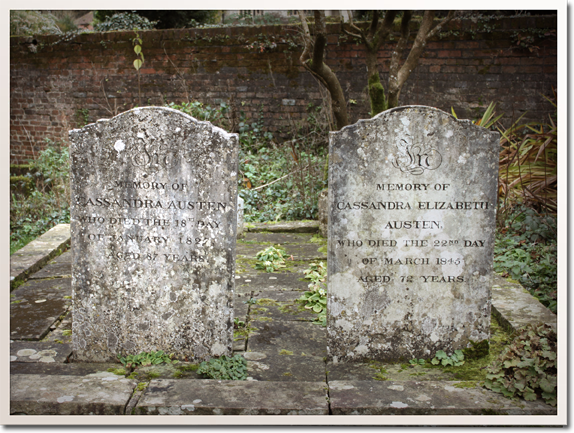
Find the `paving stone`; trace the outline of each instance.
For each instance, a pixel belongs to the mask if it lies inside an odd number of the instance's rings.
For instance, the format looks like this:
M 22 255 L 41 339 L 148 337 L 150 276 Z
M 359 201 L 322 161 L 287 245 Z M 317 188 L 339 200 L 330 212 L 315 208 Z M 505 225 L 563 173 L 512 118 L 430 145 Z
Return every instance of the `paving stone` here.
M 10 343 L 10 363 L 65 363 L 72 353 L 71 345 L 67 344 L 61 344 L 49 342 L 25 341 L 14 341 Z
M 304 405 L 295 406 L 306 392 L 305 383 L 312 382 L 325 386 L 325 371 L 329 382 L 333 414 L 519 414 L 556 414 L 556 409 L 539 402 L 512 401 L 482 388 L 457 388 L 454 376 L 439 369 L 414 368 L 380 362 L 325 364 L 326 347 L 325 328 L 308 323 L 316 316 L 307 311 L 299 312 L 295 301 L 307 287 L 308 281 L 301 281 L 308 262 L 291 262 L 287 271 L 267 273 L 250 268 L 251 261 L 238 260 L 234 305 L 235 317 L 244 322 L 251 316 L 251 326 L 257 329 L 250 335 L 247 348 L 245 338 L 241 337 L 233 343 L 234 352 L 243 354 L 248 361 L 249 382 L 233 382 L 241 387 L 239 405 L 233 402 L 235 394 L 226 393 L 224 382 L 205 379 L 194 371 L 177 368 L 188 364 L 164 364 L 136 369 L 137 377 L 132 381 L 123 404 L 107 405 L 106 390 L 93 387 L 93 383 L 127 380 L 106 370 L 123 368 L 120 363 L 63 363 L 71 351 L 67 344 L 56 344 L 55 339 L 69 343 L 70 335 L 63 336 L 63 331 L 71 329 L 72 314 L 68 299 L 62 311 L 67 316 L 59 323 L 60 315 L 44 309 L 70 293 L 69 279 L 36 279 L 46 270 L 57 276 L 56 267 L 69 260 L 69 253 L 64 253 L 30 277 L 31 281 L 12 292 L 11 302 L 22 301 L 11 305 L 11 330 L 25 322 L 29 328 L 39 329 L 33 336 L 43 341 L 23 341 L 13 333 L 10 354 L 19 358 L 10 363 L 10 374 L 22 385 L 21 376 L 34 377 L 27 389 L 31 390 L 32 396 L 15 395 L 13 386 L 11 413 L 48 414 L 87 413 L 123 413 L 125 406 L 128 414 L 139 403 L 140 392 L 129 398 L 136 382 L 160 379 L 184 383 L 170 390 L 190 388 L 190 382 L 197 382 L 187 393 L 181 392 L 182 403 L 171 397 L 163 403 L 146 406 L 158 413 L 260 413 L 298 413 Z M 556 316 L 544 307 L 519 285 L 495 276 L 492 297 L 493 312 L 502 324 L 515 328 L 534 321 L 556 324 Z M 284 246 L 306 243 L 311 249 L 321 246 L 307 242 L 314 234 L 266 233 L 246 233 L 246 241 L 279 243 Z M 51 377 L 62 382 L 89 379 L 81 384 L 90 393 L 99 394 L 100 400 L 87 401 L 85 396 L 69 402 L 64 401 L 74 394 L 58 394 L 60 388 L 51 387 Z M 55 361 L 47 363 L 18 352 L 27 349 L 37 351 L 32 356 L 56 349 Z M 281 389 L 289 390 L 289 397 L 284 405 L 275 404 L 276 396 L 286 394 Z M 199 383 L 215 383 L 220 388 L 200 388 Z M 251 298 L 265 300 L 255 305 L 243 303 Z M 52 391 L 43 398 L 37 390 L 42 382 L 43 393 Z M 392 380 L 375 380 L 378 372 Z M 193 395 L 196 389 L 212 400 Z M 258 390 L 245 390 L 257 383 Z M 313 395 L 322 388 L 312 388 Z M 63 285 L 60 290 L 52 286 Z M 34 303 L 43 298 L 46 302 Z M 64 403 L 56 402 L 59 396 Z
M 72 258 L 71 251 L 68 250 L 62 254 L 51 261 L 40 270 L 29 276 L 28 280 L 37 279 L 49 278 L 62 277 L 71 277 L 71 266 Z
M 252 379 L 260 381 L 277 381 L 300 382 L 314 382 L 325 381 L 325 363 L 321 358 L 310 356 L 304 356 L 288 354 L 280 354 L 255 352 L 247 352 L 242 355 L 248 360 L 247 364 L 248 374 Z
M 296 415 L 325 415 L 329 414 L 325 382 L 270 382 L 248 381 L 186 380 L 177 380 L 159 379 L 152 380 L 135 408 L 134 413 L 138 415 L 146 414 L 153 415 Z
M 37 415 L 77 415 L 81 414 L 110 415 L 122 415 L 126 406 L 138 381 L 128 379 L 107 372 L 87 376 L 18 374 L 12 375 L 10 382 L 10 414 Z
M 304 304 L 297 302 L 304 291 L 259 291 L 254 293 L 253 298 L 257 300 L 257 303 L 251 306 L 250 313 L 250 321 L 256 322 L 281 320 L 290 321 L 312 321 L 318 316 L 309 310 L 304 308 Z
M 293 256 L 293 261 L 327 260 L 327 256 L 326 252 L 319 252 L 318 250 L 323 245 L 306 243 L 304 244 L 282 244 L 281 246 L 286 252 L 288 257 Z M 255 260 L 258 252 L 268 247 L 268 245 L 254 244 L 237 244 L 237 254 L 238 258 L 247 258 Z
M 27 362 L 12 362 L 10 365 L 10 374 L 25 374 L 48 375 L 71 376 L 84 376 L 89 374 L 102 373 L 107 373 L 109 369 L 119 369 L 123 367 L 120 363 L 41 363 L 37 362 L 33 363 Z
M 236 276 L 235 285 L 237 293 L 244 293 L 254 291 L 295 290 L 303 291 L 308 289 L 309 281 L 303 280 L 304 274 L 302 272 L 281 272 L 275 273 L 255 272 L 245 275 Z
M 313 356 L 322 358 L 326 356 L 326 333 L 324 327 L 309 322 L 287 321 L 278 321 L 274 322 L 253 322 L 252 326 L 258 329 L 248 337 L 248 350 L 254 352 L 260 352 L 268 354 L 280 354 L 286 351 L 298 356 Z
M 333 415 L 497 415 L 556 415 L 556 409 L 539 401 L 531 402 L 508 399 L 501 395 L 482 388 L 457 388 L 460 382 L 410 381 L 337 381 L 329 380 L 329 393 L 331 410 Z
M 70 305 L 68 312 L 64 316 L 61 321 L 53 324 L 50 328 L 52 330 L 41 340 L 44 342 L 62 343 L 71 344 L 72 342 L 72 331 L 73 323 L 72 310 L 71 312 L 72 307 Z
M 50 327 L 61 316 L 66 312 L 72 300 L 63 297 L 71 297 L 70 278 L 56 278 L 58 279 L 34 280 L 26 283 L 11 293 L 10 318 L 10 339 L 15 340 L 40 340 L 50 331 Z

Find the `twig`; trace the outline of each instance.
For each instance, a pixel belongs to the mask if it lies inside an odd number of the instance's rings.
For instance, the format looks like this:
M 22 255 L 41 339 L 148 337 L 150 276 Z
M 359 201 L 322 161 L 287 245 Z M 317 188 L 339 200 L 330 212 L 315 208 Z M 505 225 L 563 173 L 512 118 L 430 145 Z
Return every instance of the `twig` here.
M 267 184 L 252 189 L 253 191 L 258 190 L 265 187 L 275 183 L 295 173 L 299 171 L 305 170 L 309 166 L 298 169 L 294 170 L 294 171 L 287 174 Z

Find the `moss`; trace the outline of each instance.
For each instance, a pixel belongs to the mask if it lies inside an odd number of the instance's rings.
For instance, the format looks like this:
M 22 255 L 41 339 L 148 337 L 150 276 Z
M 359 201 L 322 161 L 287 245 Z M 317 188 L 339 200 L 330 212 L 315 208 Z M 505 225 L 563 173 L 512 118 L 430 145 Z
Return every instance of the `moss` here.
M 123 368 L 108 368 L 107 371 L 112 373 L 116 375 L 126 376 L 126 370 Z
M 270 322 L 274 320 L 270 317 L 266 317 L 262 316 L 263 317 L 258 317 L 254 320 L 268 322 Z
M 290 372 L 286 372 L 282 374 L 284 375 L 282 376 L 292 376 L 292 373 Z
M 389 380 L 388 377 L 384 376 L 383 374 L 379 372 L 373 377 L 375 380 L 384 381 Z
M 497 411 L 493 409 L 482 409 L 481 412 L 482 415 L 500 415 L 500 412 Z
M 283 349 L 278 353 L 281 355 L 293 355 L 293 352 L 292 351 L 288 351 L 288 350 Z
M 253 333 L 259 329 L 248 325 L 248 326 L 244 327 L 246 328 L 234 330 L 234 340 L 236 341 L 242 338 L 247 338 Z
M 415 372 L 417 373 L 412 373 L 408 375 L 410 376 L 422 376 L 426 375 L 426 372 Z
M 502 351 L 511 341 L 511 336 L 502 329 L 497 319 L 493 316 L 491 319 L 491 336 L 489 345 L 490 349 L 487 355 L 479 358 L 466 360 L 462 366 L 454 367 L 444 367 L 443 372 L 452 374 L 456 380 L 466 381 L 481 382 L 485 380 L 487 372 L 486 367 L 492 363 L 499 355 Z
M 371 107 L 371 115 L 373 116 L 377 114 L 386 110 L 388 106 L 388 103 L 386 98 L 384 89 L 380 81 L 379 74 L 377 73 L 370 76 L 368 82 L 369 95 Z
M 478 384 L 478 382 L 476 381 L 462 381 L 462 382 L 455 384 L 454 387 L 459 388 L 475 388 Z
M 156 378 L 160 377 L 160 374 L 154 371 L 149 371 L 151 372 L 147 372 L 146 375 L 150 380 Z
M 177 366 L 177 369 L 184 372 L 191 372 L 196 371 L 199 369 L 199 365 L 197 364 L 190 364 L 186 365 L 181 365 Z
M 173 373 L 172 377 L 177 378 L 175 379 L 180 379 L 186 376 L 184 372 L 180 371 L 177 371 Z
M 488 340 L 483 340 L 479 342 L 475 342 L 470 339 L 471 347 L 469 348 L 463 349 L 463 353 L 465 357 L 465 360 L 478 359 L 488 355 L 490 349 L 490 345 Z
M 280 306 L 279 302 L 275 300 L 268 298 L 261 298 L 257 300 L 257 304 L 259 305 L 274 306 Z
M 303 304 L 301 303 L 284 303 L 286 304 L 280 306 L 278 309 L 281 312 L 285 314 L 297 315 L 301 313 L 302 312 L 306 311 Z
M 148 384 L 147 382 L 141 382 L 140 381 L 134 390 L 134 393 L 137 392 L 145 390 L 147 388 Z

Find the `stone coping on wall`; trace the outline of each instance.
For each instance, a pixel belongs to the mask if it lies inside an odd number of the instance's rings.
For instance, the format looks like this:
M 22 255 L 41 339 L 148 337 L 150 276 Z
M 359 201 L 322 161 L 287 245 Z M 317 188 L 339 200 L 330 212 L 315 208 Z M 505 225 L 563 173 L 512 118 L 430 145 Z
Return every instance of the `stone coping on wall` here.
M 70 245 L 70 224 L 58 224 L 36 239 L 14 253 L 10 258 L 10 280 L 11 290 L 15 282 L 24 280 L 33 272 L 39 269 L 52 258 L 57 255 Z

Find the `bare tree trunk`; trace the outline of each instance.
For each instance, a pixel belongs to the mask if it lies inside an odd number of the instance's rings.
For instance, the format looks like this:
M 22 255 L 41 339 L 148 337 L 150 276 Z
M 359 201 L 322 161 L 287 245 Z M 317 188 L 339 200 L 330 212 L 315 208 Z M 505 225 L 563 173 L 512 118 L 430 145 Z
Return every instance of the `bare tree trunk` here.
M 315 11 L 315 38 L 313 42 L 305 16 L 304 11 L 298 11 L 301 21 L 303 27 L 304 49 L 300 59 L 304 66 L 323 83 L 328 90 L 331 96 L 331 102 L 333 114 L 335 118 L 337 128 L 340 129 L 349 124 L 346 101 L 342 88 L 338 79 L 331 69 L 325 64 L 323 59 L 327 40 L 326 33 L 326 27 L 324 11 Z

